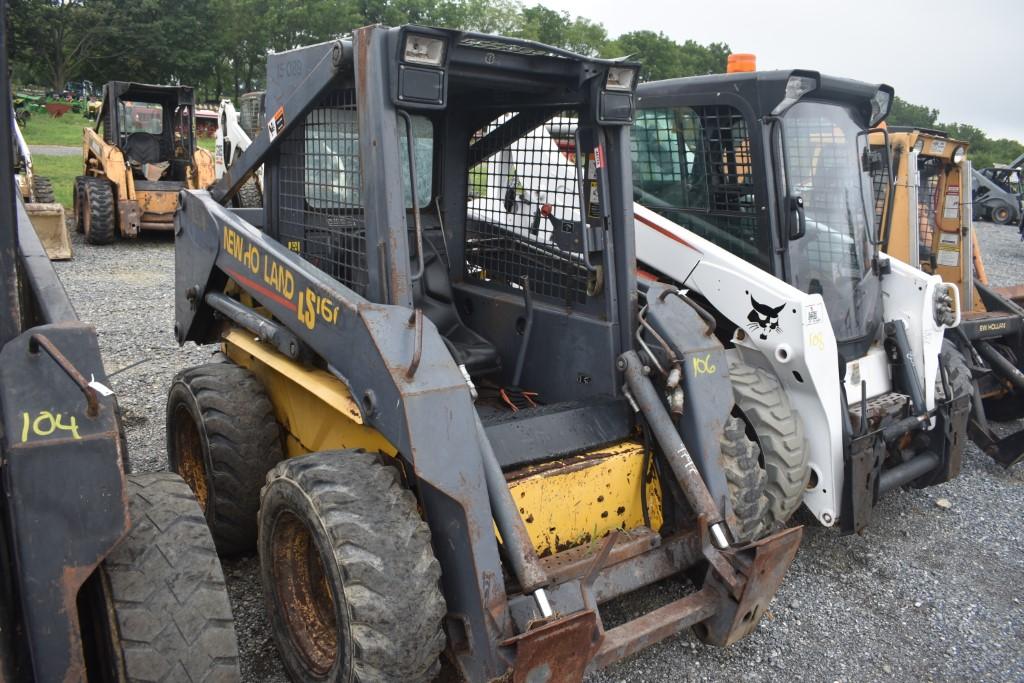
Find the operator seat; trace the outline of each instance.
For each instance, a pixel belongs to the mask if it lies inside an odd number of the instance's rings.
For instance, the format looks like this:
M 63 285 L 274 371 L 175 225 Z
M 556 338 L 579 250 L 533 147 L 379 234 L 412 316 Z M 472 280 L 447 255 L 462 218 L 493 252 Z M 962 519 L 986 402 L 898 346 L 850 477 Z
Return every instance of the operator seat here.
M 153 134 L 142 132 L 135 132 L 128 136 L 123 147 L 123 153 L 131 168 L 135 177 L 139 179 L 145 179 L 144 166 L 161 162 L 161 147 L 159 138 Z
M 456 308 L 447 266 L 430 241 L 425 239 L 423 245 L 425 266 L 423 276 L 413 283 L 414 306 L 420 308 L 425 316 L 437 327 L 457 364 L 464 365 L 471 376 L 481 376 L 501 370 L 501 359 L 495 347 L 483 337 L 463 323 Z M 411 264 L 412 273 L 419 267 L 414 257 Z

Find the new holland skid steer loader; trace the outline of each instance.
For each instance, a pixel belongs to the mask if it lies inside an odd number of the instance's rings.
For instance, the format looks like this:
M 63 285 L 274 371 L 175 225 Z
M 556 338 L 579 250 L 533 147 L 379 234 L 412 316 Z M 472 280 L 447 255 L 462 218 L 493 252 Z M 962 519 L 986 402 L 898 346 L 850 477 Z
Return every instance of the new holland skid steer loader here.
M 83 175 L 75 179 L 74 206 L 77 230 L 92 244 L 108 244 L 118 237 L 137 238 L 142 230 L 171 231 L 181 189 L 207 188 L 214 182 L 214 159 L 211 153 L 197 146 L 195 130 L 195 105 L 193 88 L 186 86 L 165 86 L 113 81 L 104 85 L 102 106 L 93 129 L 83 128 Z
M 880 251 L 875 222 L 892 183 L 887 155 L 870 151 L 867 135 L 888 114 L 892 88 L 824 76 L 813 70 L 739 73 L 647 83 L 638 87 L 638 110 L 633 139 L 637 261 L 655 277 L 682 286 L 716 317 L 718 338 L 727 344 L 738 408 L 760 445 L 773 503 L 766 519 L 767 529 L 784 521 L 801 500 L 826 527 L 837 523 L 846 534 L 864 529 L 879 495 L 898 486 L 933 486 L 959 473 L 969 405 L 969 380 L 962 364 L 940 354 L 944 331 L 959 321 L 958 290 Z M 809 460 L 808 476 L 798 467 Z
M 1006 468 L 1024 459 L 1024 429 L 1000 438 L 987 420 L 1014 420 L 1024 416 L 1024 285 L 998 288 L 989 284 L 972 218 L 971 202 L 973 173 L 967 156 L 968 144 L 939 131 L 889 127 L 887 137 L 874 133 L 871 145 L 884 149 L 888 143 L 898 181 L 889 199 L 892 220 L 884 248 L 889 255 L 939 276 L 958 289 L 963 310 L 961 324 L 946 335 L 945 345 L 959 349 L 974 380 L 969 428 L 972 441 Z
M 351 38 L 268 56 L 267 126 L 210 192 L 186 191 L 177 220 L 175 330 L 179 342 L 221 343 L 227 361 L 182 371 L 168 392 L 169 464 L 196 489 L 222 553 L 258 549 L 271 625 L 285 666 L 295 680 L 426 680 L 445 663 L 467 680 L 571 681 L 691 626 L 705 642 L 727 645 L 754 629 L 797 550 L 799 526 L 748 545 L 735 542 L 767 503 L 754 445 L 734 418 L 726 359 L 711 318 L 674 289 L 653 283 L 636 296 L 628 133 L 635 106 L 636 64 L 593 59 L 527 41 L 427 27 L 357 29 Z M 579 119 L 573 181 L 541 206 L 519 201 L 516 188 L 524 175 L 566 179 L 566 165 L 535 161 L 508 172 L 507 151 L 546 122 L 570 115 Z M 645 585 L 686 575 L 694 592 L 606 631 L 600 604 Z M 262 163 L 267 183 L 263 210 L 225 208 Z M 538 245 L 533 233 L 539 224 L 557 226 L 557 244 Z M 486 201 L 496 187 L 509 201 Z
M 127 452 L 114 394 L 109 389 L 93 326 L 80 322 L 33 228 L 18 194 L 9 163 L 0 167 L 0 431 L 0 680 L 13 683 L 148 681 L 239 681 L 238 652 L 224 579 L 209 530 L 191 491 L 176 474 L 126 474 Z M 12 160 L 11 113 L 5 38 L 0 31 L 0 156 Z M 0 25 L 4 25 L 5 3 L 0 4 Z

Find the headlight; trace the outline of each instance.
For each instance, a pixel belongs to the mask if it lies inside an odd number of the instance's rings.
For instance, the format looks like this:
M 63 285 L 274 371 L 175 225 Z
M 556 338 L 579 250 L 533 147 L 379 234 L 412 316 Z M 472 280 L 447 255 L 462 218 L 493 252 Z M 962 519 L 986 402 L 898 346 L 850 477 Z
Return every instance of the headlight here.
M 892 97 L 891 93 L 880 88 L 875 94 L 872 99 L 872 109 L 870 121 L 870 125 L 874 127 L 888 115 L 891 104 Z
M 966 155 L 966 151 L 963 146 L 959 146 L 954 149 L 952 156 L 952 162 L 955 164 L 959 164 L 965 159 Z
M 813 78 L 801 76 L 791 76 L 787 82 L 785 93 L 785 98 L 795 100 L 812 91 L 816 88 L 816 82 Z
M 924 148 L 924 139 L 919 137 L 913 147 L 913 151 L 914 151 L 920 154 Z
M 438 66 L 443 63 L 445 54 L 445 41 L 439 38 L 407 33 L 403 54 L 403 61 L 411 63 Z
M 624 91 L 631 91 L 635 85 L 637 73 L 637 68 L 614 66 L 609 68 L 605 86 L 607 90 Z

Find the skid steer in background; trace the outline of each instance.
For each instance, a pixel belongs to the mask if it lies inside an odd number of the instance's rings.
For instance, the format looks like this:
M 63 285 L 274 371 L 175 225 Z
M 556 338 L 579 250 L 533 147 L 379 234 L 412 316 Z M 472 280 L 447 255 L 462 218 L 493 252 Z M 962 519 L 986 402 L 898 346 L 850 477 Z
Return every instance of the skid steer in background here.
M 987 220 L 1001 224 L 1020 224 L 1024 219 L 1024 154 L 1004 166 L 996 166 L 979 170 L 975 169 L 972 173 L 973 187 L 973 216 L 975 220 Z
M 247 129 L 242 127 L 240 114 L 229 99 L 221 100 L 218 118 L 218 127 L 216 131 L 215 164 L 215 178 L 220 179 L 227 168 L 233 164 L 250 145 L 252 138 Z M 240 208 L 258 208 L 262 206 L 263 173 L 261 168 L 237 193 L 233 205 Z M 249 93 L 243 97 L 249 97 L 262 93 Z
M 137 238 L 142 230 L 171 231 L 181 189 L 208 188 L 214 181 L 214 155 L 196 145 L 194 91 L 189 86 L 165 86 L 113 81 L 103 87 L 103 102 L 93 129 L 83 128 L 83 175 L 75 179 L 74 206 L 77 229 L 93 244 L 108 244 L 118 237 Z
M 66 260 L 72 258 L 72 250 L 65 220 L 65 213 L 62 205 L 56 201 L 52 184 L 49 178 L 35 174 L 30 149 L 16 120 L 12 125 L 15 145 L 13 149 L 18 189 L 26 211 L 39 238 L 50 260 Z
M 637 301 L 630 190 L 629 139 L 637 68 L 516 39 L 428 28 L 375 26 L 356 30 L 352 38 L 268 56 L 267 126 L 210 192 L 184 192 L 176 242 L 176 334 L 179 342 L 221 343 L 228 361 L 183 371 L 170 388 L 166 413 L 170 464 L 197 490 L 221 552 L 237 554 L 257 546 L 273 633 L 286 668 L 295 680 L 328 680 L 353 675 L 379 680 L 426 680 L 439 672 L 440 656 L 466 680 L 571 681 L 691 626 L 704 641 L 724 646 L 749 633 L 763 615 L 798 547 L 800 527 L 743 545 L 746 524 L 767 504 L 755 446 L 734 418 L 724 351 L 711 331 L 713 322 L 676 291 L 653 282 Z M 568 111 L 580 120 L 575 170 L 592 193 L 561 192 L 545 206 L 475 203 L 491 187 L 516 190 L 500 161 L 508 148 Z M 645 585 L 680 575 L 693 580 L 693 592 L 616 628 L 604 629 L 600 604 Z M 262 210 L 225 208 L 262 163 L 266 171 L 266 202 Z M 534 223 L 557 224 L 558 244 L 539 246 L 532 235 Z M 528 172 L 558 178 L 565 166 L 534 163 Z M 509 220 L 522 221 L 519 231 L 501 228 Z
M 115 397 L 109 389 L 93 326 L 80 322 L 39 240 L 17 192 L 10 164 L 0 167 L 0 299 L 0 417 L 3 437 L 0 452 L 0 680 L 15 683 L 66 681 L 240 680 L 236 640 L 224 580 L 210 533 L 190 490 L 177 475 L 167 473 L 125 474 L 128 457 Z M 0 158 L 13 158 L 6 42 L 0 33 L 0 149 Z M 0 25 L 4 25 L 5 3 L 0 6 Z
M 826 527 L 837 523 L 847 533 L 864 529 L 880 494 L 901 486 L 923 487 L 944 482 L 958 474 L 964 445 L 970 382 L 961 360 L 940 354 L 944 330 L 959 322 L 958 290 L 882 252 L 876 234 L 876 203 L 883 202 L 892 182 L 885 154 L 870 151 L 867 135 L 889 112 L 892 88 L 825 76 L 811 70 L 737 73 L 641 84 L 632 150 L 638 262 L 655 277 L 680 285 L 715 316 L 718 335 L 736 369 L 782 387 L 794 414 L 814 443 L 803 502 Z M 760 440 L 769 482 L 786 502 L 775 522 L 792 511 L 799 483 L 786 466 L 796 455 Z M 751 402 L 737 402 L 744 415 Z
M 957 348 L 969 367 L 974 383 L 969 429 L 971 440 L 1006 468 L 1024 459 L 1024 430 L 1000 438 L 987 420 L 1014 420 L 1024 416 L 1024 286 L 996 287 L 989 284 L 969 205 L 973 195 L 972 181 L 976 176 L 967 157 L 968 144 L 940 131 L 890 127 L 885 138 L 880 134 L 872 134 L 872 147 L 884 149 L 888 143 L 898 181 L 888 200 L 892 219 L 884 248 L 888 254 L 938 276 L 958 289 L 963 311 L 960 325 L 946 334 L 944 345 Z

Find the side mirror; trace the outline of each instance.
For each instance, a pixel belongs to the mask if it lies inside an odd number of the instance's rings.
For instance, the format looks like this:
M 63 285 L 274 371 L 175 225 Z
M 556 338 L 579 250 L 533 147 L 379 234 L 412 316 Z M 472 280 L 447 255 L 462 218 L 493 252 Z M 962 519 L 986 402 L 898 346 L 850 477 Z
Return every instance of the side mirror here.
M 802 238 L 806 233 L 806 221 L 804 209 L 804 203 L 801 196 L 793 196 L 791 195 L 787 197 L 787 210 L 790 218 L 789 239 L 794 240 Z M 792 220 L 795 214 L 796 222 Z

